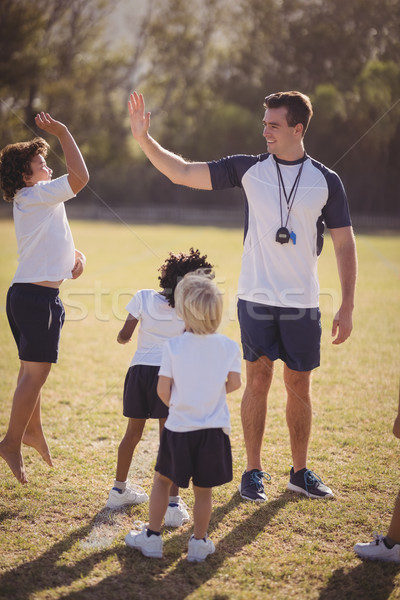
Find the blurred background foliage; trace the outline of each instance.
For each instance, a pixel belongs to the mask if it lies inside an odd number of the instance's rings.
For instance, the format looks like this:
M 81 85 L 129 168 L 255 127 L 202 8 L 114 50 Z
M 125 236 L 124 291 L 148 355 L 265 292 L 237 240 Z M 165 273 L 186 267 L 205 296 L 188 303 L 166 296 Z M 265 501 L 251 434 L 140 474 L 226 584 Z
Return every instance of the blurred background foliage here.
M 5 144 L 34 137 L 34 114 L 43 109 L 66 123 L 75 136 L 88 163 L 91 179 L 89 188 L 82 193 L 86 202 L 111 206 L 186 203 L 225 206 L 232 193 L 201 193 L 175 187 L 151 167 L 131 138 L 126 107 L 130 90 L 142 91 L 152 115 L 151 132 L 160 143 L 192 160 L 210 160 L 234 153 L 258 153 L 266 151 L 261 128 L 264 96 L 275 91 L 297 89 L 311 96 L 315 113 L 305 140 L 308 153 L 338 172 L 345 183 L 353 213 L 400 216 L 400 3 L 396 0 L 239 0 L 124 0 L 2 0 L 0 4 L 0 144 Z M 57 175 L 63 171 L 62 165 L 51 159 Z M 57 153 L 57 144 L 49 140 Z

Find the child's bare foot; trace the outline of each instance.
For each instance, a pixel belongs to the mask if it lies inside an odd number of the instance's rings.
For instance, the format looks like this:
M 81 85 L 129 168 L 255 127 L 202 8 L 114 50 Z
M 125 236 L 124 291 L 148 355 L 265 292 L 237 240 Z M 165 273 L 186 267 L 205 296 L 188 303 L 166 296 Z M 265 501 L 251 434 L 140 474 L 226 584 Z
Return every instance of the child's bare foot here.
M 28 482 L 26 475 L 25 470 L 22 454 L 19 452 L 11 451 L 3 440 L 0 444 L 0 455 L 7 463 L 12 472 L 18 481 L 24 484 Z
M 40 454 L 43 459 L 49 466 L 53 466 L 53 464 L 48 445 L 42 430 L 35 432 L 31 432 L 25 431 L 25 433 L 22 440 L 24 444 L 33 448 Z

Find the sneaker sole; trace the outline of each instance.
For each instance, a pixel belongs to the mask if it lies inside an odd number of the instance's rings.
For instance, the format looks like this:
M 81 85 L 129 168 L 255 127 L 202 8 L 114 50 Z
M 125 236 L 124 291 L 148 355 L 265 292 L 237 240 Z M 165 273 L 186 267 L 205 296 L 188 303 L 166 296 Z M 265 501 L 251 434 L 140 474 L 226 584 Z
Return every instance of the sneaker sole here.
M 267 501 L 267 498 L 263 499 L 260 498 L 258 499 L 251 498 L 246 496 L 242 494 L 241 490 L 241 486 L 239 484 L 238 489 L 239 493 L 242 499 L 249 501 L 258 503 L 262 503 Z
M 295 485 L 290 482 L 289 482 L 287 486 L 287 489 L 294 492 L 303 494 L 304 495 L 309 498 L 314 499 L 330 499 L 334 497 L 333 493 L 322 495 L 318 495 L 307 492 L 304 488 Z
M 144 503 L 145 503 L 149 500 L 148 499 L 134 502 L 125 502 L 121 504 L 117 504 L 109 501 L 106 504 L 106 508 L 113 509 L 113 510 L 129 506 L 138 505 Z
M 400 563 L 400 559 L 396 559 L 379 557 L 374 557 L 364 556 L 361 554 L 359 554 L 355 549 L 354 551 L 359 558 L 363 560 L 368 560 L 386 562 L 390 562 L 399 564 Z
M 183 519 L 178 522 L 176 521 L 169 521 L 165 520 L 163 524 L 167 527 L 179 527 L 189 522 L 191 520 L 189 519 Z
M 201 558 L 194 556 L 187 555 L 187 561 L 190 562 L 204 562 L 207 557 L 215 552 L 215 550 L 213 551 L 208 553 L 204 558 Z
M 156 558 L 162 558 L 163 556 L 162 551 L 150 551 L 146 549 L 144 549 L 140 546 L 135 545 L 131 543 L 131 539 L 129 533 L 125 538 L 125 544 L 131 548 L 139 550 L 145 557 Z

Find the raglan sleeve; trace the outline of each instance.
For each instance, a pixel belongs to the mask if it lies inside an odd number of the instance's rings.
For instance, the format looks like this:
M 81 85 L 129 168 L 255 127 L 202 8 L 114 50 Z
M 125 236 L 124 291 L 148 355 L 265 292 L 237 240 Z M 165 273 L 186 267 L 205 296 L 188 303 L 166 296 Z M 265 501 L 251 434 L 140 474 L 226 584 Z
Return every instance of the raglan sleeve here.
M 322 211 L 322 214 L 327 227 L 331 229 L 345 227 L 352 225 L 348 201 L 344 186 L 339 176 L 331 170 L 326 176 L 328 187 L 328 199 Z
M 242 178 L 244 174 L 259 158 L 255 156 L 241 155 L 233 155 L 214 161 L 208 163 L 211 178 L 212 188 L 214 190 L 219 190 L 236 187 L 242 187 Z

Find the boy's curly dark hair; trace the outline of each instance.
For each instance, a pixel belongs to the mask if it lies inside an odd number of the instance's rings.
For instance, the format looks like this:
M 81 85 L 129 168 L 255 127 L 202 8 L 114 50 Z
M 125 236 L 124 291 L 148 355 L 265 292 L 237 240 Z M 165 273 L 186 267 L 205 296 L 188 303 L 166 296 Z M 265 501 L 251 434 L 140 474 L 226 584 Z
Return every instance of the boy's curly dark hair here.
M 0 153 L 0 186 L 3 192 L 3 199 L 7 202 L 12 202 L 15 195 L 18 190 L 26 187 L 23 177 L 23 175 L 32 175 L 30 164 L 33 158 L 37 155 L 41 155 L 46 158 L 49 147 L 48 143 L 41 137 L 37 137 L 30 141 L 10 144 L 3 148 Z
M 175 289 L 180 280 L 188 273 L 200 269 L 204 269 L 211 274 L 213 267 L 207 260 L 207 255 L 201 256 L 199 250 L 192 247 L 188 254 L 182 253 L 175 254 L 170 252 L 168 257 L 162 266 L 158 269 L 162 274 L 158 277 L 162 291 L 161 293 L 167 298 L 168 302 L 171 307 L 175 307 L 174 295 Z

